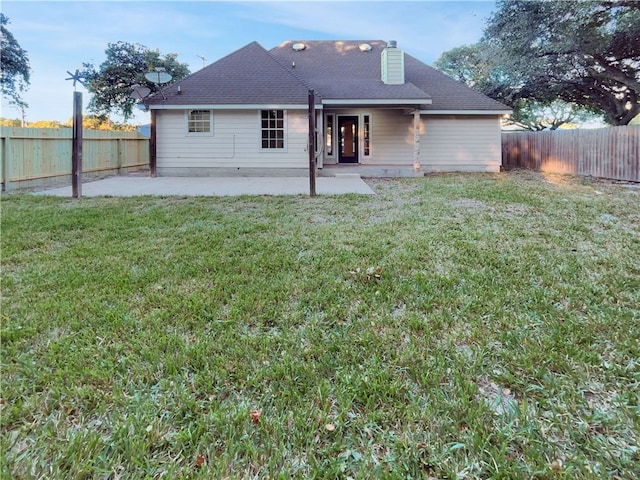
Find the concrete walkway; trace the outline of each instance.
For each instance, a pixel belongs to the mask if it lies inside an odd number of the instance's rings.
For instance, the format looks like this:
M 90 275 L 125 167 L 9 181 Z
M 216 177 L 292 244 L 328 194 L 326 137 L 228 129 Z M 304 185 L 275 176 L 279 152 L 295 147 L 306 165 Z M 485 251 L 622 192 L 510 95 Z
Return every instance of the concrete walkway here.
M 308 195 L 310 190 L 308 177 L 160 177 L 118 176 L 82 183 L 82 196 L 90 197 L 103 196 L 122 197 L 150 195 L 155 196 L 226 196 L 249 195 Z M 359 176 L 340 176 L 338 177 L 320 177 L 316 179 L 316 191 L 319 195 L 342 194 L 376 194 Z M 69 186 L 41 191 L 36 194 L 71 197 L 73 189 Z

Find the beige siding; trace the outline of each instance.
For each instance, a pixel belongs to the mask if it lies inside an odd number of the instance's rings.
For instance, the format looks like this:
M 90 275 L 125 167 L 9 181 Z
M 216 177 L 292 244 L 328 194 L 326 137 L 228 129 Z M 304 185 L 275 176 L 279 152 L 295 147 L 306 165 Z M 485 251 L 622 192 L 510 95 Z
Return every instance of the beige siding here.
M 372 121 L 371 158 L 362 162 L 363 164 L 380 165 L 412 165 L 413 159 L 413 146 L 414 142 L 413 127 L 413 116 L 404 114 L 398 110 L 378 110 L 374 112 Z
M 420 153 L 419 162 L 424 172 L 443 171 L 499 171 L 501 164 L 501 134 L 499 117 L 495 115 L 439 116 L 428 116 L 422 115 L 420 125 Z M 360 130 L 360 164 L 375 166 L 413 166 L 414 144 L 413 116 L 396 109 L 346 109 L 326 112 L 338 115 L 358 115 Z M 363 155 L 363 141 L 362 136 L 364 115 L 371 115 L 371 153 L 368 158 Z M 324 158 L 327 165 L 336 163 L 337 158 Z
M 412 165 L 413 159 L 413 130 L 412 125 L 413 117 L 409 115 L 403 115 L 400 110 L 347 109 L 325 111 L 326 114 L 336 114 L 335 128 L 338 128 L 337 116 L 359 116 L 359 145 L 360 163 L 364 165 Z M 371 135 L 370 156 L 364 156 L 364 149 L 363 128 L 365 115 L 369 115 L 371 119 Z M 337 163 L 337 144 L 333 157 L 325 156 L 324 163 L 329 165 Z M 338 138 L 336 133 L 335 142 Z
M 499 171 L 501 164 L 501 133 L 499 116 L 422 116 L 421 149 L 421 157 L 420 161 L 422 170 L 426 172 L 441 171 Z
M 256 110 L 213 110 L 213 135 L 189 135 L 186 130 L 186 115 L 184 110 L 157 111 L 157 167 L 159 175 L 203 175 L 221 173 L 259 173 L 264 170 L 287 171 L 303 170 L 308 167 L 307 140 L 307 112 L 300 110 L 288 110 L 286 116 L 286 149 L 282 150 L 261 150 L 260 112 Z
M 213 110 L 213 136 L 196 136 L 187 134 L 185 112 L 181 110 L 158 111 L 157 120 L 157 166 L 159 175 L 256 174 L 305 174 L 308 167 L 307 140 L 307 112 L 303 110 L 287 110 L 286 147 L 284 151 L 269 151 L 260 149 L 260 119 L 258 110 Z M 501 151 L 500 124 L 498 116 L 478 116 L 422 115 L 420 128 L 421 140 L 419 161 L 423 171 L 499 171 L 501 164 Z M 413 166 L 414 143 L 413 116 L 394 109 L 343 109 L 324 112 L 339 115 L 357 115 L 359 119 L 360 163 L 366 165 Z M 369 157 L 363 156 L 363 122 L 365 114 L 371 117 L 371 147 Z M 336 163 L 337 157 L 325 157 L 324 164 Z

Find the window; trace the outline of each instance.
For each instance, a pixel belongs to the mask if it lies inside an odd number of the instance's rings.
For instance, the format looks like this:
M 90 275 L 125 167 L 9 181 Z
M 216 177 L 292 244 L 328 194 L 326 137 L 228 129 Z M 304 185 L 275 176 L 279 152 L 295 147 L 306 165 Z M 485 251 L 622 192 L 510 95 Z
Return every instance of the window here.
M 261 110 L 261 145 L 263 149 L 284 149 L 285 145 L 284 132 L 285 132 L 284 123 L 284 110 Z
M 190 110 L 188 113 L 188 133 L 201 133 L 212 134 L 212 115 L 210 110 Z
M 363 137 L 364 147 L 364 156 L 369 156 L 370 154 L 370 116 L 368 115 L 364 115 L 364 133 Z
M 334 116 L 329 114 L 326 118 L 326 154 L 329 156 L 333 156 L 333 150 L 334 120 Z

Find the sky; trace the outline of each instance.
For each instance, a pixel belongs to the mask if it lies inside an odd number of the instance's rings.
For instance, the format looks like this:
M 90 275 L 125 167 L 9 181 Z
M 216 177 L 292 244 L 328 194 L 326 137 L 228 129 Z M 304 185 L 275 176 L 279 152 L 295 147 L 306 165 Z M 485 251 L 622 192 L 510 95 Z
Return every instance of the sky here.
M 2 0 L 1 11 L 10 21 L 8 28 L 23 49 L 27 51 L 32 71 L 30 88 L 23 97 L 30 107 L 26 110 L 26 122 L 42 120 L 68 121 L 72 117 L 74 82 L 65 80 L 85 63 L 93 63 L 97 68 L 106 58 L 105 51 L 109 43 L 124 42 L 139 43 L 164 54 L 179 53 L 178 61 L 188 64 L 192 73 L 202 68 L 203 60 L 208 65 L 253 41 L 269 50 L 286 40 L 397 40 L 399 48 L 428 64 L 433 64 L 443 52 L 462 45 L 476 43 L 482 35 L 485 22 L 495 8 L 494 1 L 433 0 L 413 1 L 231 1 L 90 1 L 60 1 Z M 3 101 L 0 116 L 7 118 L 21 118 L 21 111 Z M 148 113 L 138 112 L 130 122 L 140 124 L 148 123 Z M 84 111 L 91 95 L 79 84 L 77 90 L 83 92 Z

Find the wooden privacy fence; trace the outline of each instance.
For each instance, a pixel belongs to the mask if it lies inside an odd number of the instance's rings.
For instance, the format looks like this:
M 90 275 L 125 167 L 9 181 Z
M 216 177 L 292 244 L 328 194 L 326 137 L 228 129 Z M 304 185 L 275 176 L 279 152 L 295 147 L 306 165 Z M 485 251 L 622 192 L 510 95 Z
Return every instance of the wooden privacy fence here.
M 12 127 L 0 127 L 0 160 L 3 190 L 37 187 L 71 182 L 72 128 L 48 129 Z M 128 132 L 83 130 L 83 177 L 97 177 L 149 168 L 149 139 L 137 132 Z
M 536 132 L 502 132 L 502 161 L 505 168 L 522 168 L 551 173 L 563 173 L 635 182 L 640 182 L 640 126 L 623 126 L 592 130 L 563 130 Z

